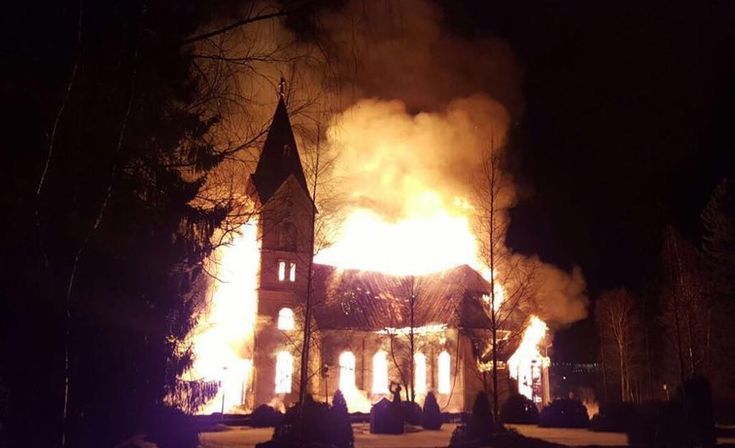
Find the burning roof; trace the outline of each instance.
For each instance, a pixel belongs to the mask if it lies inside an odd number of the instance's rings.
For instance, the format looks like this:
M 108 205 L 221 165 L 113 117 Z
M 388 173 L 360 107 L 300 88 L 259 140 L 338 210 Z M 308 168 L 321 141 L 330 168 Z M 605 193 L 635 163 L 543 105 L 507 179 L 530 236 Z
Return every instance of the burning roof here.
M 443 324 L 455 328 L 489 328 L 489 321 L 481 296 L 489 292 L 490 286 L 477 271 L 466 265 L 426 275 L 414 276 L 403 276 L 367 271 L 341 269 L 325 265 L 314 265 L 314 312 L 318 326 L 322 329 L 380 330 L 387 327 L 400 328 L 411 326 L 411 297 L 413 296 L 414 328 L 434 324 Z

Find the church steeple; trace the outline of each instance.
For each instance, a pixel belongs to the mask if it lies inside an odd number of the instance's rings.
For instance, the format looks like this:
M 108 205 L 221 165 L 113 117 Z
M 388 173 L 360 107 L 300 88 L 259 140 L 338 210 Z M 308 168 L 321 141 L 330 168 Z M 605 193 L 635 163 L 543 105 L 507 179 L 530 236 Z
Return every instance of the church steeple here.
M 284 99 L 284 95 L 281 93 L 262 152 L 255 171 L 252 175 L 252 182 L 261 203 L 265 204 L 287 179 L 290 175 L 294 176 L 299 185 L 308 193 L 307 185 Z

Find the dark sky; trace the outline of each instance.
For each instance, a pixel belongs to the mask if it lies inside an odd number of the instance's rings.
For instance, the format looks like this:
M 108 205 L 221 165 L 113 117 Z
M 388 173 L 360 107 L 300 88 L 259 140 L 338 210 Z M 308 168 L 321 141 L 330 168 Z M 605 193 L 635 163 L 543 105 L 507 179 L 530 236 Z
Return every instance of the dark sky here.
M 662 229 L 669 222 L 694 241 L 699 235 L 699 213 L 718 180 L 733 171 L 734 136 L 731 130 L 730 111 L 735 105 L 735 2 L 696 1 L 676 4 L 672 2 L 598 2 L 581 0 L 480 2 L 445 2 L 449 23 L 460 32 L 506 38 L 524 68 L 525 115 L 515 126 L 513 171 L 528 193 L 513 211 L 508 243 L 517 250 L 533 253 L 562 266 L 581 265 L 593 299 L 603 289 L 621 286 L 637 291 L 647 291 L 656 273 Z M 557 352 L 564 357 L 593 357 L 593 344 L 573 343 L 592 331 L 591 322 L 583 322 L 557 335 Z

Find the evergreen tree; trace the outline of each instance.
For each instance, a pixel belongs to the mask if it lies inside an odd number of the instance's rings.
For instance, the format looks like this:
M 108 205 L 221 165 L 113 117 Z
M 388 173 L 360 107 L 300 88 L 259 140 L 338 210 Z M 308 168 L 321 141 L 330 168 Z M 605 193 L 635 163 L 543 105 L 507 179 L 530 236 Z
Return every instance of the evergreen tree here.
M 440 408 L 433 392 L 429 392 L 426 396 L 423 409 L 422 418 L 422 425 L 425 429 L 436 430 L 440 429 L 442 425 L 442 416 Z
M 346 401 L 341 391 L 337 390 L 334 394 L 330 411 L 331 427 L 333 434 L 333 441 L 335 445 L 341 448 L 348 447 L 352 447 L 354 443 L 354 438 Z
M 493 415 L 487 395 L 482 391 L 478 392 L 474 402 L 471 416 L 467 426 L 467 430 L 473 439 L 486 440 L 491 437 L 494 431 L 494 424 Z
M 195 288 L 202 278 L 202 260 L 211 250 L 211 236 L 229 210 L 215 202 L 202 208 L 198 202 L 208 175 L 223 159 L 208 139 L 208 131 L 218 119 L 202 106 L 201 91 L 190 50 L 181 41 L 210 19 L 216 8 L 194 1 L 159 0 L 120 2 L 45 2 L 23 5 L 23 12 L 5 11 L 16 19 L 6 35 L 16 38 L 0 88 L 6 106 L 16 112 L 4 123 L 6 186 L 0 199 L 5 216 L 0 231 L 3 250 L 0 315 L 1 348 L 0 379 L 9 391 L 7 420 L 0 423 L 10 432 L 11 442 L 31 446 L 113 446 L 143 430 L 160 416 L 167 394 L 176 388 L 177 376 L 191 364 L 191 352 L 184 342 L 194 322 Z

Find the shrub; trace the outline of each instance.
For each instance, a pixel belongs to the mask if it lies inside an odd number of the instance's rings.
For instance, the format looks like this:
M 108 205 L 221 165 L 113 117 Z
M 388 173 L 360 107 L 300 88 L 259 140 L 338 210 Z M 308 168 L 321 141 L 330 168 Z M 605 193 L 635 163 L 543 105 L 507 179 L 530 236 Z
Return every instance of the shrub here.
M 655 442 L 657 427 L 660 416 L 663 412 L 665 404 L 660 402 L 647 402 L 633 407 L 626 431 L 629 446 L 646 447 L 653 447 Z
M 422 416 L 422 425 L 424 429 L 431 430 L 437 430 L 441 428 L 443 422 L 443 418 L 435 396 L 432 392 L 429 392 L 425 398 Z
M 334 434 L 331 425 L 329 412 L 330 408 L 326 403 L 316 402 L 307 394 L 303 410 L 299 410 L 299 404 L 295 404 L 288 409 L 283 417 L 282 423 L 275 428 L 273 438 L 267 446 L 276 447 L 288 447 L 307 446 L 313 444 L 332 445 Z M 303 412 L 303 421 L 300 417 L 299 412 Z
M 251 426 L 256 427 L 277 427 L 283 420 L 283 414 L 270 406 L 263 404 L 256 408 L 251 415 Z
M 474 403 L 472 412 L 467 427 L 468 430 L 473 439 L 477 439 L 483 442 L 487 440 L 492 435 L 494 427 L 494 423 L 487 395 L 483 392 L 478 392 Z
M 343 395 L 340 390 L 337 390 L 334 395 L 330 412 L 331 430 L 333 434 L 333 444 L 341 448 L 348 448 L 353 446 L 354 442 L 354 437 L 346 402 Z
M 586 409 L 580 400 L 569 399 L 559 399 L 554 401 L 549 405 L 543 408 L 539 416 L 539 426 L 544 427 L 583 428 L 587 428 L 589 421 Z
M 538 407 L 530 400 L 524 396 L 519 394 L 514 394 L 509 397 L 501 407 L 501 420 L 505 423 L 538 424 L 539 419 Z
M 370 432 L 381 434 L 402 434 L 404 431 L 404 418 L 400 403 L 394 403 L 384 398 L 372 406 L 370 414 Z
M 697 446 L 712 447 L 716 445 L 715 428 L 713 412 L 712 396 L 709 381 L 704 377 L 700 376 L 696 376 L 687 380 L 679 392 L 677 399 L 680 405 L 686 431 L 689 439 Z
M 414 425 L 421 425 L 422 419 L 422 412 L 421 408 L 417 403 L 408 401 L 402 401 L 401 405 L 404 421 L 409 424 Z
M 643 447 L 683 446 L 688 447 L 712 447 L 716 446 L 715 429 L 712 408 L 711 394 L 708 381 L 702 377 L 694 377 L 687 380 L 677 391 L 673 400 L 668 403 L 651 402 L 640 406 L 636 406 L 629 423 L 627 433 L 629 445 Z
M 481 444 L 479 440 L 473 439 L 468 429 L 467 425 L 463 424 L 456 426 L 452 433 L 449 446 L 452 448 L 472 448 L 479 447 Z
M 593 416 L 589 424 L 591 431 L 604 432 L 625 432 L 629 425 L 631 418 L 635 411 L 636 406 L 632 403 L 616 402 L 618 403 L 605 403 L 600 405 L 599 412 Z
M 159 448 L 195 448 L 199 445 L 198 438 L 198 432 L 195 425 L 192 424 L 191 418 L 178 409 L 170 407 L 163 407 L 156 410 L 150 420 L 150 427 L 148 433 L 147 440 L 154 442 Z

